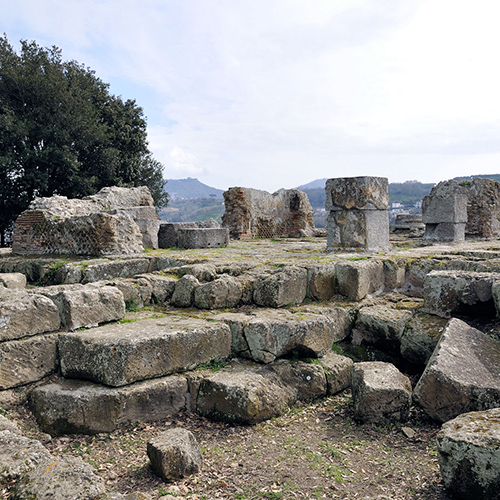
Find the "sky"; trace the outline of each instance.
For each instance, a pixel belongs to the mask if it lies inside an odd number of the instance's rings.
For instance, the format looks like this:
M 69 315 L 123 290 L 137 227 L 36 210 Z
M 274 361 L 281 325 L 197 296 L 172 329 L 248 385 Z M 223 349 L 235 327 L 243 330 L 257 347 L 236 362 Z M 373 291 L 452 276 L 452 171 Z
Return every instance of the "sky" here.
M 15 0 L 0 0 L 0 29 L 18 49 L 20 39 L 35 40 L 41 47 L 59 46 L 65 60 L 74 59 L 96 71 L 97 76 L 110 85 L 110 93 L 135 100 L 147 116 L 149 148 L 163 165 L 165 179 L 195 178 L 221 190 L 234 185 L 271 191 L 299 186 L 319 178 L 349 177 L 366 175 L 388 177 L 390 182 L 413 180 L 436 182 L 463 175 L 500 173 L 500 66 L 498 62 L 500 2 L 494 0 Z

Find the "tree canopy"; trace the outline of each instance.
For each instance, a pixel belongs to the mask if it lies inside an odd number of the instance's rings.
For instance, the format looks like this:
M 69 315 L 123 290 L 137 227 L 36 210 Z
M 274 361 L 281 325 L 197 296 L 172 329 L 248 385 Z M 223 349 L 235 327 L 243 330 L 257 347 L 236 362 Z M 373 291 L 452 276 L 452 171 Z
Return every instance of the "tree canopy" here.
M 161 163 L 155 160 L 148 149 L 145 118 L 142 110 L 134 100 L 124 100 L 109 93 L 109 85 L 101 81 L 92 70 L 75 61 L 62 61 L 62 51 L 58 47 L 43 48 L 33 41 L 23 41 L 18 55 L 4 34 L 0 40 L 0 245 L 5 246 L 4 235 L 18 216 L 35 197 L 59 195 L 75 198 L 93 194 L 106 186 L 116 185 L 126 187 L 148 185 L 158 208 L 165 206 L 169 198 L 165 191 Z

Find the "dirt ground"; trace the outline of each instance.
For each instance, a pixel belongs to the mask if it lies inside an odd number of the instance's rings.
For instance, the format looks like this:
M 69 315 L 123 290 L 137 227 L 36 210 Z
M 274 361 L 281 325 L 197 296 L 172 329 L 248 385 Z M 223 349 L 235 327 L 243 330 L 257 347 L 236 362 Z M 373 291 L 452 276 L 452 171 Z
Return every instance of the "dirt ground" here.
M 93 466 L 104 479 L 109 490 L 124 493 L 139 491 L 150 494 L 153 499 L 187 498 L 193 500 L 232 499 L 384 499 L 399 500 L 408 499 L 449 500 L 440 479 L 434 437 L 440 426 L 431 421 L 419 409 L 413 408 L 408 423 L 383 426 L 356 423 L 353 419 L 352 401 L 349 391 L 322 400 L 296 405 L 281 417 L 253 426 L 241 426 L 212 422 L 193 413 L 184 413 L 169 420 L 150 424 L 143 423 L 108 434 L 89 436 L 78 435 L 55 438 L 40 433 L 32 415 L 22 402 L 29 389 L 19 389 L 11 403 L 3 404 L 2 413 L 17 422 L 27 436 L 39 439 L 54 455 L 67 454 L 80 457 Z M 193 432 L 203 452 L 204 464 L 200 473 L 175 483 L 167 483 L 156 476 L 149 465 L 146 449 L 148 439 L 172 427 L 183 427 Z M 0 498 L 9 499 L 9 487 L 0 487 Z

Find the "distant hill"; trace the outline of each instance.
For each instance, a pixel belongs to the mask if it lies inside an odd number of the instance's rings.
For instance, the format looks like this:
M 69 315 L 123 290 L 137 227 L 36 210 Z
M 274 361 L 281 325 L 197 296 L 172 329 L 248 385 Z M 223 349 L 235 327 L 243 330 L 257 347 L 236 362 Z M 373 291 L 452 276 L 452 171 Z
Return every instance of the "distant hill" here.
M 184 179 L 169 179 L 166 186 L 166 191 L 170 196 L 171 202 L 175 199 L 212 198 L 216 198 L 221 199 L 222 197 L 223 190 L 217 189 L 204 184 L 195 178 L 188 178 Z
M 471 180 L 475 178 L 485 178 L 494 180 L 500 182 L 500 174 L 483 174 L 479 175 L 468 176 L 460 177 L 456 177 L 452 179 L 461 181 L 466 180 Z
M 297 187 L 297 189 L 306 190 L 316 189 L 319 188 L 324 189 L 327 178 L 322 178 L 324 179 L 318 179 Z

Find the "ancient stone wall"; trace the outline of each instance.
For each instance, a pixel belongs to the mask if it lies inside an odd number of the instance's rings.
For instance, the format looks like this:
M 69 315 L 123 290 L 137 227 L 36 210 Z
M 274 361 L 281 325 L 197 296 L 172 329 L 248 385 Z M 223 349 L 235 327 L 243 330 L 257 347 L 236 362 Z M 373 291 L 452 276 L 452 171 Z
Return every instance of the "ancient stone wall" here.
M 63 196 L 35 199 L 27 210 L 18 217 L 13 231 L 13 252 L 21 254 L 48 254 L 93 255 L 127 254 L 143 252 L 145 246 L 157 248 L 158 224 L 153 200 L 147 187 L 131 188 L 107 187 L 95 195 L 80 199 L 69 199 Z
M 465 235 L 469 238 L 477 238 L 492 239 L 500 237 L 500 182 L 489 179 L 476 178 L 471 181 L 463 181 L 449 180 L 438 183 L 431 191 L 430 196 L 447 197 L 460 194 L 467 196 L 467 220 L 465 228 Z
M 314 232 L 313 210 L 305 193 L 298 189 L 286 190 L 282 189 L 272 194 L 265 191 L 240 187 L 233 187 L 224 193 L 225 206 L 226 210 L 222 218 L 222 225 L 230 230 L 230 235 L 233 239 L 246 238 L 266 238 L 312 236 Z

